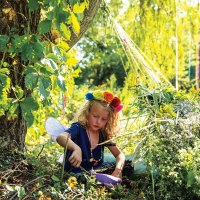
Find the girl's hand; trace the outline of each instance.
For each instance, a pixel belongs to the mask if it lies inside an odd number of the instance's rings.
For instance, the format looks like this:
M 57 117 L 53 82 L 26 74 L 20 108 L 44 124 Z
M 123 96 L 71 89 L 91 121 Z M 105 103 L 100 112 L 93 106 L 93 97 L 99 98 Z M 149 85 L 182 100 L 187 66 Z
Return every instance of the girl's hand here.
M 77 167 L 77 168 L 80 167 L 82 160 L 82 152 L 79 146 L 77 146 L 72 153 L 72 154 L 69 158 L 69 162 L 70 162 L 72 166 Z
M 115 169 L 112 174 L 112 176 L 114 176 L 118 178 L 122 178 L 122 170 L 118 168 L 115 168 Z

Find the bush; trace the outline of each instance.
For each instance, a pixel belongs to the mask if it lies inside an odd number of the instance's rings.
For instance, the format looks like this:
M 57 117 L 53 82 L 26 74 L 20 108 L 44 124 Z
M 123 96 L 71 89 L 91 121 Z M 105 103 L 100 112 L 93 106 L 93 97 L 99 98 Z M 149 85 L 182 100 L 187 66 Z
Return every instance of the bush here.
M 143 158 L 151 175 L 151 184 L 147 186 L 146 195 L 150 199 L 169 200 L 175 200 L 179 199 L 183 200 L 196 199 L 200 199 L 200 160 L 199 156 L 200 148 L 200 115 L 198 101 L 193 103 L 187 95 L 182 95 L 179 93 L 170 94 L 171 98 L 166 101 L 166 95 L 165 90 L 157 90 L 152 93 L 157 95 L 152 96 L 151 102 L 149 105 L 149 96 L 143 94 L 143 98 L 138 99 L 137 103 L 140 107 L 139 111 L 142 111 L 141 106 L 146 109 L 146 114 L 147 118 L 146 125 L 149 126 L 148 130 L 143 133 L 143 142 L 141 146 L 136 154 L 142 155 Z M 159 96 L 163 98 L 159 100 L 157 97 Z M 157 107 L 154 103 L 157 102 Z M 167 93 L 169 97 L 169 91 Z M 154 105 L 151 105 L 153 101 Z

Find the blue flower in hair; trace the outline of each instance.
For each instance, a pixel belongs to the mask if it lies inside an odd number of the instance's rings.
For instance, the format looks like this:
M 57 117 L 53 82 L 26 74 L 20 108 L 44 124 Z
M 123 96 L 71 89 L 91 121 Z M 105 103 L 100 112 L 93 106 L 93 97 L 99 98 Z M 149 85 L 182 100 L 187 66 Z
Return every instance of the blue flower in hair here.
M 85 99 L 88 100 L 94 100 L 94 97 L 92 93 L 90 92 L 89 92 L 85 95 Z

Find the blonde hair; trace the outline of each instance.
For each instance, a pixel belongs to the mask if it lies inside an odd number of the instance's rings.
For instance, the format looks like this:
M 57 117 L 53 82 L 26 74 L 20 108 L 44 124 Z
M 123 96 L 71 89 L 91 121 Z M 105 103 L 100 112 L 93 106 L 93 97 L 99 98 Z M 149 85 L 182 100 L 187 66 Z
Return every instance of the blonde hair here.
M 75 117 L 75 120 L 81 123 L 81 125 L 85 127 L 86 129 L 88 126 L 88 119 L 91 108 L 96 104 L 99 104 L 105 108 L 109 113 L 108 121 L 107 122 L 103 130 L 102 130 L 106 137 L 106 139 L 110 139 L 116 136 L 119 131 L 119 114 L 114 112 L 114 109 L 106 102 L 99 100 L 90 100 L 92 101 L 87 101 L 83 106 L 77 113 Z

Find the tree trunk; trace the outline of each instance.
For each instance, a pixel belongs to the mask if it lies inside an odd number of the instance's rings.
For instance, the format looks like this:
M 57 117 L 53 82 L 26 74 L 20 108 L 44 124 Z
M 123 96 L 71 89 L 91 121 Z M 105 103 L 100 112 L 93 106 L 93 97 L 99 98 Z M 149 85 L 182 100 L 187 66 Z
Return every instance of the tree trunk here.
M 26 29 L 24 28 L 28 26 L 28 21 L 30 24 L 30 33 L 36 33 L 38 24 L 40 19 L 40 9 L 32 13 L 31 18 L 30 17 L 27 4 L 27 0 L 15 0 L 9 1 L 3 0 L 0 4 L 0 34 L 5 35 L 15 34 L 20 36 L 25 34 Z M 24 119 L 23 119 L 21 111 L 19 107 L 19 111 L 16 118 L 8 119 L 6 114 L 0 117 L 0 150 L 9 150 L 18 149 L 19 151 L 23 151 L 24 147 L 25 138 L 27 127 Z M 13 87 L 17 86 L 21 87 L 24 92 L 24 96 L 27 97 L 31 95 L 31 92 L 27 90 L 25 86 L 23 73 L 24 67 L 28 63 L 23 62 L 18 54 L 12 57 L 8 53 L 0 52 L 0 59 L 9 64 L 9 68 L 10 72 L 9 76 L 11 81 L 11 86 Z M 17 98 L 11 88 L 7 96 L 10 98 Z
M 41 17 L 40 13 L 40 9 L 33 11 L 30 16 L 28 8 L 27 0 L 1 0 L 0 5 L 0 35 L 9 35 L 11 34 L 24 35 L 28 26 L 30 27 L 30 34 L 37 34 L 38 26 Z M 0 151 L 7 150 L 12 150 L 16 148 L 23 153 L 25 140 L 27 129 L 27 127 L 19 107 L 19 111 L 16 118 L 12 119 L 7 119 L 6 113 L 2 116 L 0 116 Z M 3 60 L 9 64 L 10 75 L 11 83 L 12 87 L 20 86 L 24 92 L 25 97 L 31 96 L 31 92 L 25 87 L 23 71 L 24 71 L 24 67 L 28 64 L 22 61 L 20 56 L 16 54 L 14 57 L 10 57 L 9 53 L 0 52 L 0 60 L 4 59 Z M 80 38 L 81 38 L 88 28 L 90 23 L 94 17 L 99 7 L 101 0 L 90 0 L 89 8 L 85 11 L 83 19 L 80 25 L 80 33 L 77 35 L 72 32 L 72 35 L 70 41 L 68 41 L 69 46 L 71 47 L 77 43 Z M 9 98 L 16 98 L 13 90 L 9 90 Z
M 24 147 L 25 136 L 27 129 L 24 119 L 18 113 L 18 117 L 17 118 L 8 120 L 5 116 L 1 116 L 0 119 L 0 149 L 3 150 L 9 150 L 18 149 L 19 151 L 23 151 Z
M 72 32 L 71 38 L 70 41 L 68 41 L 69 46 L 71 47 L 75 45 L 80 39 L 87 30 L 90 24 L 95 16 L 95 14 L 96 14 L 102 0 L 90 0 L 89 9 L 84 12 L 84 18 L 81 23 L 81 26 L 79 35 L 76 35 L 76 34 Z

